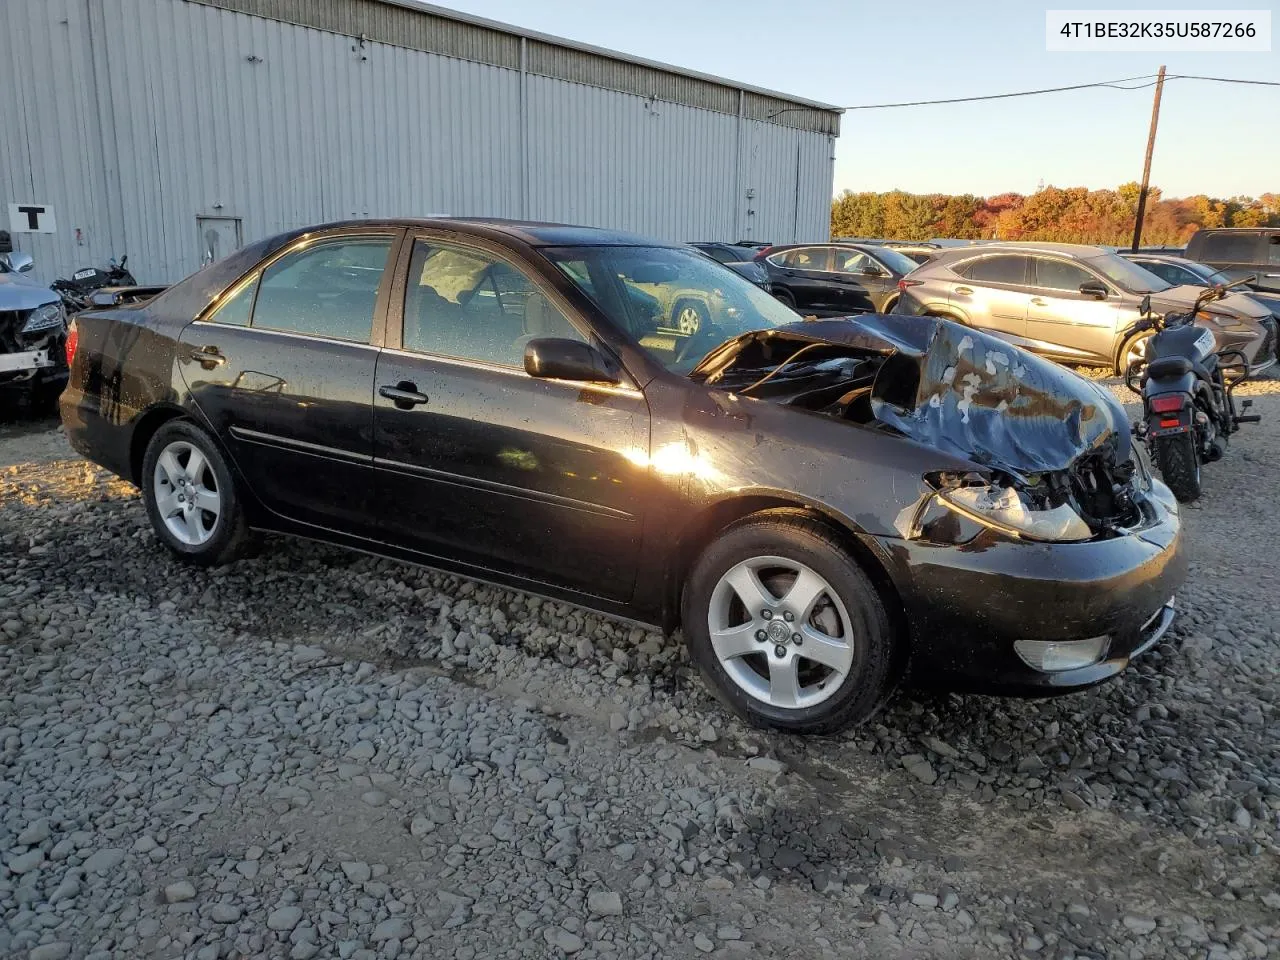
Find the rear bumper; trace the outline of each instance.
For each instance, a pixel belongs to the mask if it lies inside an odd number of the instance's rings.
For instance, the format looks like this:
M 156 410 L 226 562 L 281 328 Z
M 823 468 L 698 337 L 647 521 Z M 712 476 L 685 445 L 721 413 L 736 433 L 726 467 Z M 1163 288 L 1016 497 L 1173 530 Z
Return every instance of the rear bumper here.
M 1016 541 L 982 534 L 968 544 L 948 546 L 884 538 L 879 544 L 893 559 L 912 634 L 910 680 L 919 684 L 973 692 L 1020 696 L 1046 696 L 1085 688 L 1114 677 L 1163 636 L 1173 619 L 1172 596 L 1185 577 L 1187 563 L 1176 512 L 1151 500 L 1157 522 L 1138 533 L 1090 543 L 1053 544 Z M 1015 650 L 1017 640 L 1072 641 L 1107 636 L 1103 658 L 1087 666 L 1059 672 L 1043 672 L 1028 665 Z

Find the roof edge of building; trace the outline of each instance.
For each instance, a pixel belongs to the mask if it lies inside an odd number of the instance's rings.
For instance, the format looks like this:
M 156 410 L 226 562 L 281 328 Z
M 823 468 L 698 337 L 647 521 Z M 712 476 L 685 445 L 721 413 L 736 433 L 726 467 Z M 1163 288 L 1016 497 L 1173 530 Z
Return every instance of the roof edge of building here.
M 532 74 L 647 97 L 802 130 L 837 135 L 842 108 L 769 89 L 531 30 L 415 0 L 182 0 L 188 2 L 380 43 L 519 70 Z

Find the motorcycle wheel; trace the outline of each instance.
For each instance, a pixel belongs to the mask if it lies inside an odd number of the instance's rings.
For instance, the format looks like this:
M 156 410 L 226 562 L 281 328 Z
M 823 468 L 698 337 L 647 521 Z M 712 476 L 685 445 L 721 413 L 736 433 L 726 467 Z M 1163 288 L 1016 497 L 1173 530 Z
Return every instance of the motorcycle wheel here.
M 1164 481 L 1179 502 L 1192 502 L 1201 495 L 1201 464 L 1193 434 L 1188 433 L 1172 436 L 1153 438 L 1153 457 Z

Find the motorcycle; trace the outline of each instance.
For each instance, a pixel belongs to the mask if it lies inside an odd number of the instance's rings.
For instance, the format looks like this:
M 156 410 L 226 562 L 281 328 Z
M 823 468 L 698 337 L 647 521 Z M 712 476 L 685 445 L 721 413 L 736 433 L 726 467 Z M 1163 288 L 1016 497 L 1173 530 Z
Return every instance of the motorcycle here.
M 1261 421 L 1259 416 L 1244 414 L 1253 401 L 1243 399 L 1238 410 L 1232 391 L 1249 378 L 1249 361 L 1239 350 L 1215 351 L 1216 341 L 1212 330 L 1193 325 L 1197 314 L 1206 304 L 1226 296 L 1227 288 L 1221 285 L 1205 289 L 1188 313 L 1159 315 L 1151 312 L 1149 295 L 1141 304 L 1141 318 L 1131 326 L 1126 336 L 1149 330 L 1153 332 L 1146 342 L 1146 356 L 1133 361 L 1125 372 L 1125 385 L 1143 399 L 1143 419 L 1134 425 L 1134 434 L 1145 442 L 1162 477 L 1180 503 L 1194 501 L 1201 494 L 1201 465 L 1219 460 L 1225 454 L 1228 438 L 1241 424 Z
M 92 299 L 93 292 L 104 287 L 132 287 L 137 285 L 137 281 L 127 269 L 128 256 L 126 255 L 117 263 L 114 259 L 110 261 L 106 270 L 95 268 L 86 268 L 75 271 L 70 279 L 57 279 L 49 287 L 59 294 L 69 314 L 87 309 L 94 305 Z

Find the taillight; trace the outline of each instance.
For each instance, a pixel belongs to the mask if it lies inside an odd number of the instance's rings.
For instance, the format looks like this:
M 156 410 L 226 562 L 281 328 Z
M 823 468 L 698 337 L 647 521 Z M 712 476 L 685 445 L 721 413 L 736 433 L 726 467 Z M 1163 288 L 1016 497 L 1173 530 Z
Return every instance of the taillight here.
M 1185 401 L 1185 396 L 1178 394 L 1154 397 L 1150 402 L 1151 411 L 1158 413 L 1166 413 L 1178 411 L 1183 408 Z
M 898 281 L 897 286 L 900 292 L 905 292 L 910 287 L 923 284 L 923 281 L 911 280 L 903 278 Z
M 78 328 L 76 320 L 72 319 L 69 324 L 65 345 L 65 351 L 68 368 L 72 365 L 78 345 Z

